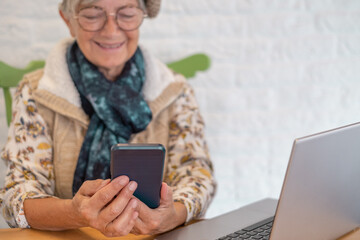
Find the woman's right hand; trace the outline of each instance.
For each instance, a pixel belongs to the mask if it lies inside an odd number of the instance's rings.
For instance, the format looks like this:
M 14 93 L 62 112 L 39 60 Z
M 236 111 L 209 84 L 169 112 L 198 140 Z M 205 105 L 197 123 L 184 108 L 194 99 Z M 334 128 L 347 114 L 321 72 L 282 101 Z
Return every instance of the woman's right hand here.
M 137 199 L 132 195 L 137 187 L 137 183 L 133 181 L 129 182 L 129 178 L 126 176 L 119 176 L 111 182 L 110 179 L 104 180 L 99 180 L 85 181 L 80 188 L 72 200 L 72 205 L 74 212 L 78 217 L 79 223 L 83 226 L 90 226 L 102 232 L 106 237 L 111 237 L 127 235 L 132 229 L 138 216 L 136 209 L 138 205 Z

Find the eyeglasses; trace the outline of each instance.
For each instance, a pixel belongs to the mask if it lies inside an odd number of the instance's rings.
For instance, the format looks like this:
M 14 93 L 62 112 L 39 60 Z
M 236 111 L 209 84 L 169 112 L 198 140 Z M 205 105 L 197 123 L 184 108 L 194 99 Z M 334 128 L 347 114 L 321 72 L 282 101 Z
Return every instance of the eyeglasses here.
M 118 27 L 124 31 L 131 31 L 137 29 L 141 25 L 143 20 L 147 15 L 143 10 L 137 7 L 131 6 L 125 6 L 120 8 L 115 12 L 107 14 L 105 10 L 99 7 L 95 6 L 88 7 L 82 8 L 74 18 L 76 18 L 81 28 L 86 31 L 93 32 L 99 31 L 103 29 L 106 23 L 109 16 L 114 16 Z

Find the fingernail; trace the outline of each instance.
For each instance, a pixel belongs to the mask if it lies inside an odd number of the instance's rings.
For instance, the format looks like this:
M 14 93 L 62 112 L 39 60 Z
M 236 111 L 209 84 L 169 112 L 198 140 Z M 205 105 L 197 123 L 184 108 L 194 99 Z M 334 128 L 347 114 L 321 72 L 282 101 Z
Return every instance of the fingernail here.
M 120 176 L 120 177 L 116 179 L 116 182 L 121 185 L 126 185 L 128 181 L 128 178 L 125 176 Z
M 136 208 L 138 204 L 136 200 L 133 200 L 131 204 L 132 208 L 136 209 L 134 208 Z
M 131 181 L 129 185 L 129 189 L 132 191 L 136 191 L 135 190 L 137 187 L 137 183 L 135 181 Z

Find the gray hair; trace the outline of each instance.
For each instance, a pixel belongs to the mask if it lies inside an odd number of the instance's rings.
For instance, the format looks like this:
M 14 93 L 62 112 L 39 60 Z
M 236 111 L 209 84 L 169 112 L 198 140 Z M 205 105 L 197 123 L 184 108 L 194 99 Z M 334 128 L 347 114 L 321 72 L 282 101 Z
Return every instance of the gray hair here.
M 62 11 L 67 18 L 72 14 L 76 13 L 77 11 L 77 7 L 81 4 L 91 4 L 95 3 L 100 0 L 62 0 L 62 1 L 59 5 L 59 10 Z M 146 12 L 146 8 L 145 5 L 144 0 L 137 0 L 138 4 L 139 2 L 139 7 Z

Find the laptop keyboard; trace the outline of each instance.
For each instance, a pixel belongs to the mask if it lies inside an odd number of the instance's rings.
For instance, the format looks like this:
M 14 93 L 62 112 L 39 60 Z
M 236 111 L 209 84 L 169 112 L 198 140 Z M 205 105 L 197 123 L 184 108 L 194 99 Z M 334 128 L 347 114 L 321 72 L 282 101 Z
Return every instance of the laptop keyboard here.
M 244 240 L 242 239 L 248 240 L 252 239 L 261 240 L 267 240 L 269 239 L 274 217 L 271 217 L 266 219 L 247 227 L 240 230 L 217 239 L 218 240 Z

